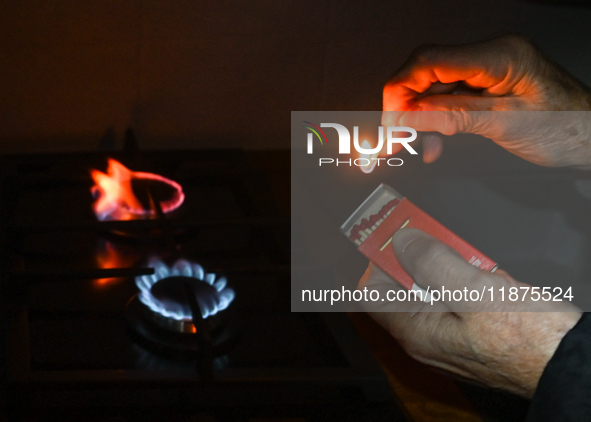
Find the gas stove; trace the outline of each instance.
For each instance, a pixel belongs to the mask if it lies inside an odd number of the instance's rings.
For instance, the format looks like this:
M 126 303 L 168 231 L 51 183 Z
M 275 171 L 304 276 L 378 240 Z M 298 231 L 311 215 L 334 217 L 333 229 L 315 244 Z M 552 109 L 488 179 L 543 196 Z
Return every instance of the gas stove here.
M 3 318 L 1 351 L 4 407 L 10 420 L 124 420 L 133 421 L 188 420 L 227 421 L 277 420 L 320 421 L 405 420 L 393 399 L 385 376 L 345 314 L 290 313 L 290 216 L 277 198 L 278 177 L 256 155 L 237 150 L 142 152 L 130 147 L 125 152 L 0 156 L 1 292 Z M 105 172 L 110 158 L 129 169 L 159 176 L 182 187 L 183 202 L 172 211 L 163 206 L 167 191 L 143 182 L 133 184 L 144 215 L 140 218 L 120 217 L 98 219 L 92 205 L 98 200 L 91 172 Z M 288 151 L 267 154 L 289 166 Z M 288 193 L 288 177 L 282 187 Z

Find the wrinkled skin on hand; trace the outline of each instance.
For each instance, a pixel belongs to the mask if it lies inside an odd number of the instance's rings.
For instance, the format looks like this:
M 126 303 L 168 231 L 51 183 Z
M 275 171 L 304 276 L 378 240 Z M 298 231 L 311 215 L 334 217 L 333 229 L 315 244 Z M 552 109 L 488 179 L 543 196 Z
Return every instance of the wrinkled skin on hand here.
M 580 310 L 568 302 L 549 302 L 528 300 L 524 302 L 492 301 L 488 298 L 479 302 L 436 302 L 434 306 L 420 302 L 365 302 L 363 305 L 373 318 L 392 334 L 412 357 L 422 362 L 494 388 L 499 388 L 526 397 L 532 397 L 543 370 L 562 338 L 576 323 L 581 315 Z M 497 291 L 499 287 L 528 286 L 515 280 L 502 270 L 491 273 L 479 269 L 467 263 L 452 249 L 430 236 L 416 229 L 403 229 L 394 234 L 393 245 L 397 258 L 405 269 L 421 287 L 435 289 L 462 289 L 466 287 L 479 290 L 492 287 Z M 403 288 L 375 265 L 371 263 L 357 287 L 378 290 L 383 298 L 387 290 L 397 290 Z
M 431 46 L 418 49 L 384 87 L 382 124 L 388 126 L 410 126 L 419 131 L 433 131 L 448 135 L 459 133 L 475 133 L 489 138 L 511 152 L 534 163 L 546 166 L 570 166 L 589 169 L 591 161 L 591 124 L 585 113 L 571 114 L 519 113 L 525 111 L 551 112 L 556 111 L 591 111 L 591 95 L 589 89 L 545 57 L 536 47 L 523 37 L 511 35 L 480 43 L 458 46 Z M 431 111 L 435 113 L 414 113 L 417 111 Z
M 589 89 L 549 60 L 525 38 L 518 36 L 505 36 L 485 42 L 461 46 L 431 46 L 418 49 L 384 87 L 382 124 L 386 126 L 409 126 L 421 132 L 439 132 L 445 135 L 472 133 L 487 137 L 516 155 L 540 165 L 591 168 L 591 120 L 586 112 L 591 110 L 591 96 Z M 397 339 L 409 354 L 420 361 L 478 382 L 528 397 L 533 395 L 542 372 L 563 337 L 580 319 L 581 311 L 568 302 L 532 301 L 531 296 L 524 301 L 438 302 L 433 306 L 418 302 L 365 302 L 366 310 Z M 492 275 L 468 264 L 452 249 L 416 229 L 402 229 L 394 235 L 392 245 L 400 263 L 420 287 L 456 289 L 494 289 L 525 286 L 500 269 Z M 359 288 L 375 289 L 385 296 L 387 290 L 397 290 L 403 288 L 377 267 L 371 264 L 359 284 Z M 433 162 L 441 152 L 441 138 L 434 134 L 423 135 L 424 161 Z

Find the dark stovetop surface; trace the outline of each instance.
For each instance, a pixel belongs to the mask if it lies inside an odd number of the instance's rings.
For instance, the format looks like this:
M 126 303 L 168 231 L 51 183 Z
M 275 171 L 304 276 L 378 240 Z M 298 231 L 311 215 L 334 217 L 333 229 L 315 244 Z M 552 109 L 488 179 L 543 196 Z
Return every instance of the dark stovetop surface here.
M 36 155 L 0 157 L 0 215 L 2 224 L 1 263 L 2 310 L 5 322 L 2 327 L 5 390 L 2 397 L 12 418 L 61 418 L 75 410 L 80 420 L 103 420 L 114 415 L 129 420 L 170 420 L 179 420 L 205 412 L 206 420 L 248 420 L 253 416 L 300 417 L 304 420 L 361 420 L 377 413 L 398 421 L 384 376 L 344 314 L 290 313 L 290 234 L 288 207 L 277 193 L 289 188 L 289 156 L 287 152 L 253 154 L 221 150 L 215 151 L 155 152 L 111 155 L 133 170 L 157 173 L 180 183 L 186 195 L 185 203 L 174 215 L 150 228 L 159 235 L 148 236 L 146 227 L 131 229 L 125 237 L 115 233 L 113 225 L 97 223 L 92 208 L 90 169 L 105 170 L 107 154 Z M 177 257 L 200 263 L 207 271 L 226 276 L 237 297 L 223 315 L 239 336 L 234 347 L 211 362 L 213 376 L 204 375 L 201 355 L 180 358 L 163 354 L 133 336 L 125 320 L 125 304 L 138 292 L 132 273 L 145 270 L 148 259 L 156 255 L 171 264 Z

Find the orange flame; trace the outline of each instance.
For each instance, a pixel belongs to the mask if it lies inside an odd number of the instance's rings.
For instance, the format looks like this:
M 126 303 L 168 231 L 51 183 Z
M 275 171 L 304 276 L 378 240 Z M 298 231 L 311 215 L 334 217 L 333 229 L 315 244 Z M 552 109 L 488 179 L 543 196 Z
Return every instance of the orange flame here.
M 96 256 L 97 266 L 102 269 L 121 268 L 126 268 L 132 266 L 137 259 L 137 256 L 132 256 L 124 254 L 109 242 L 107 240 L 98 251 Z M 94 281 L 96 285 L 101 286 L 113 283 L 124 279 L 122 278 L 112 277 L 114 278 L 107 278 L 97 279 Z
M 91 190 L 92 194 L 97 198 L 93 206 L 95 214 L 99 220 L 127 220 L 145 218 L 153 218 L 157 215 L 154 210 L 144 208 L 133 192 L 131 180 L 140 179 L 157 181 L 168 184 L 176 191 L 171 199 L 160 202 L 161 209 L 165 213 L 175 210 L 183 203 L 185 196 L 180 185 L 174 181 L 152 173 L 136 172 L 130 170 L 114 159 L 108 159 L 108 165 L 107 174 L 97 170 L 91 170 L 91 175 L 95 183 Z

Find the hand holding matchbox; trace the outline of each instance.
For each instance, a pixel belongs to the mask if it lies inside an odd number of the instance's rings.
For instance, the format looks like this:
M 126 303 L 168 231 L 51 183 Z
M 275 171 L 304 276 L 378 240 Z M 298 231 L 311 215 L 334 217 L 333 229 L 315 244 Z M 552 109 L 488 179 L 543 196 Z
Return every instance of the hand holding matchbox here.
M 358 246 L 358 250 L 408 290 L 422 290 L 401 266 L 396 258 L 391 242 L 393 234 L 401 228 L 416 228 L 436 238 L 454 249 L 469 263 L 481 269 L 492 272 L 496 270 L 497 264 L 427 214 L 393 189 L 387 185 L 381 184 L 360 206 L 347 220 L 341 227 L 341 231 Z

